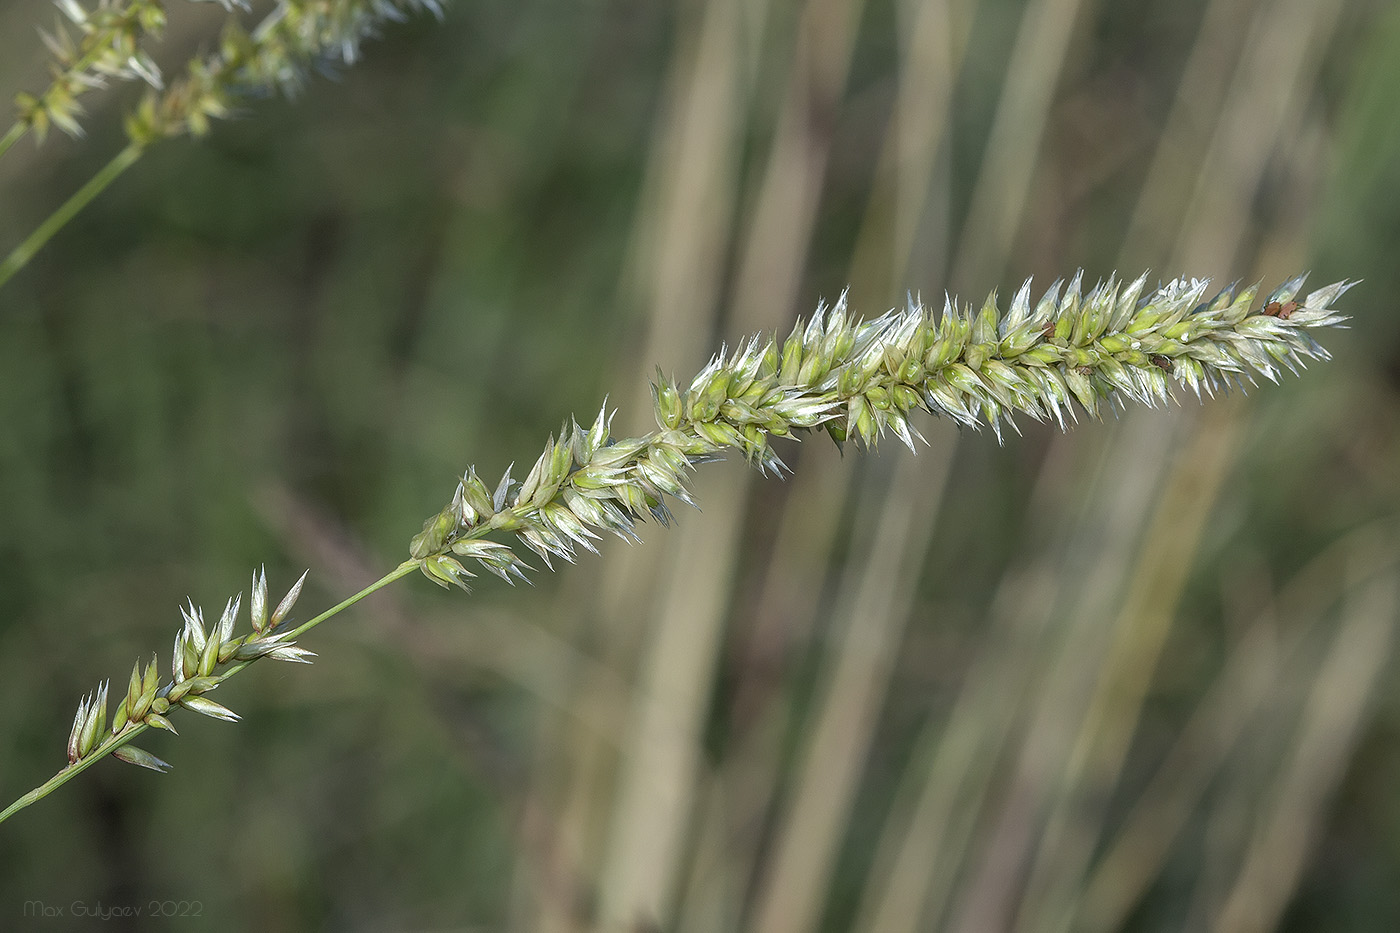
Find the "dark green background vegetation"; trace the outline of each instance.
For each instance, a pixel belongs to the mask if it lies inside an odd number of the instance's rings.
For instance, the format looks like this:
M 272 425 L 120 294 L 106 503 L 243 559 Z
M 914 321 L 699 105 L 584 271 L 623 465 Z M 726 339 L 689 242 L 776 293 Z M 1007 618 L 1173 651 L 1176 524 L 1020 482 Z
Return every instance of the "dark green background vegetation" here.
M 967 832 L 939 831 L 928 883 L 952 889 L 908 928 L 1064 929 L 1055 896 L 1080 898 L 1135 810 L 1181 816 L 1117 927 L 1205 930 L 1258 889 L 1263 927 L 1380 931 L 1400 926 L 1400 700 L 1389 655 L 1400 620 L 1400 263 L 1400 9 L 1379 0 L 1148 0 L 1144 3 L 897 0 L 456 1 L 446 16 L 387 26 L 355 67 L 312 79 L 298 98 L 255 100 L 204 140 L 156 147 L 0 292 L 0 792 L 10 800 L 56 771 L 78 697 L 170 644 L 186 597 L 215 613 L 260 564 L 279 591 L 310 566 L 303 618 L 393 568 L 469 462 L 486 477 L 530 461 L 566 416 L 592 417 L 607 395 L 622 433 L 648 430 L 651 367 L 686 376 L 723 342 L 789 323 L 847 287 L 862 314 L 949 289 L 973 299 L 1075 272 L 1277 280 L 1310 266 L 1314 284 L 1364 278 L 1344 300 L 1353 329 L 1322 336 L 1337 358 L 1247 397 L 1082 425 L 1066 437 L 1034 423 L 1005 442 L 926 421 L 930 451 L 837 455 L 823 439 L 784 449 L 795 478 L 751 482 L 740 463 L 705 468 L 699 486 L 704 511 L 515 590 L 489 577 L 467 598 L 410 578 L 310 635 L 314 667 L 260 664 L 218 692 L 238 726 L 186 715 L 143 745 L 176 766 L 165 778 L 109 761 L 0 827 L 0 929 L 19 926 L 27 900 L 66 910 L 49 928 L 82 927 L 72 908 L 197 901 L 200 917 L 166 920 L 167 929 L 606 929 L 619 917 L 667 930 L 780 929 L 879 929 L 870 912 L 901 863 L 900 837 L 957 721 L 983 764 L 946 789 Z M 18 241 L 121 146 L 116 127 L 132 87 L 93 98 L 86 140 L 25 141 L 0 162 L 0 251 Z M 49 4 L 24 0 L 0 8 L 0 92 L 40 87 Z M 172 0 L 172 35 L 156 56 L 170 70 L 209 41 L 221 12 Z M 938 113 L 938 63 L 954 77 L 935 145 L 920 151 L 917 114 Z M 1180 742 L 1252 701 L 1257 704 L 1223 744 Z M 917 17 L 946 8 L 949 26 L 921 58 Z M 1137 684 L 1142 700 L 1110 693 L 1105 720 L 1088 712 L 1099 683 Z M 1075 17 L 1061 52 L 1042 46 L 1064 15 Z M 1119 761 L 1106 738 L 1116 721 L 1132 742 Z M 834 665 L 868 649 L 871 666 L 845 676 Z M 1364 649 L 1351 669 L 1338 642 L 1350 632 Z M 1174 495 L 1205 504 L 1197 530 Z M 1159 609 L 1171 626 L 1157 637 L 1141 620 Z M 1047 19 L 1018 41 L 1024 15 Z

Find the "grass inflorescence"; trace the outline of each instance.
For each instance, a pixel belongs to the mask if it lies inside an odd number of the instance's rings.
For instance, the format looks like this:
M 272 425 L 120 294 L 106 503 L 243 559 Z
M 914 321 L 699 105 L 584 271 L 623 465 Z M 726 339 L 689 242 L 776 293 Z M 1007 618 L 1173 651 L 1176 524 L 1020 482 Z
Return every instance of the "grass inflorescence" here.
M 309 70 L 335 61 L 353 65 L 363 40 L 374 35 L 382 22 L 402 20 L 408 14 L 425 10 L 442 15 L 440 0 L 281 0 L 255 28 L 246 30 L 236 13 L 250 9 L 246 0 L 217 0 L 229 14 L 215 51 L 191 59 L 182 78 L 168 84 L 142 42 L 161 39 L 167 18 L 164 0 L 100 0 L 89 9 L 76 0 L 61 0 L 56 4 L 68 20 L 43 36 L 52 55 L 49 87 L 37 94 L 21 92 L 15 98 L 17 120 L 6 139 L 8 145 L 32 130 L 41 138 L 51 125 L 74 137 L 82 135 L 80 96 L 106 86 L 109 79 L 143 81 L 150 87 L 126 125 L 128 139 L 144 146 L 161 137 L 207 133 L 210 118 L 227 116 L 231 98 L 277 89 L 291 93 L 299 88 Z
M 248 5 L 240 0 L 218 0 L 229 13 L 214 50 L 189 60 L 181 77 L 167 82 L 141 42 L 160 38 L 166 20 L 164 0 L 101 0 L 91 9 L 74 0 L 62 0 L 58 5 L 72 23 L 45 36 L 53 56 L 49 88 L 37 94 L 17 94 L 15 121 L 0 140 L 0 156 L 32 130 L 40 140 L 51 125 L 73 136 L 82 135 L 80 96 L 115 79 L 144 81 L 149 87 L 123 121 L 127 145 L 0 262 L 0 288 L 16 273 L 71 219 L 160 140 L 189 135 L 201 138 L 209 132 L 213 120 L 229 117 L 237 101 L 277 91 L 290 94 L 299 89 L 310 71 L 336 64 L 354 64 L 364 40 L 375 35 L 383 22 L 401 20 L 411 13 L 426 11 L 442 16 L 441 0 L 280 0 L 252 30 L 246 29 L 236 14 Z
M 61 0 L 56 5 L 68 21 L 41 35 L 52 55 L 49 86 L 38 94 L 20 92 L 14 97 L 17 119 L 0 148 L 0 153 L 32 130 L 41 142 L 51 125 L 74 137 L 83 135 L 81 96 L 106 86 L 109 80 L 142 80 L 157 88 L 163 86 L 160 69 L 141 44 L 147 36 L 159 39 L 167 22 L 164 6 L 154 0 L 102 0 L 90 10 L 74 0 Z
M 905 310 L 864 321 L 851 318 L 843 299 L 796 326 L 786 340 L 753 336 L 731 354 L 720 352 L 684 389 L 660 375 L 653 387 L 659 431 L 638 438 L 612 439 L 606 406 L 587 429 L 574 422 L 551 439 L 522 482 L 513 481 L 509 469 L 492 491 L 469 468 L 448 505 L 413 541 L 410 554 L 437 583 L 462 585 L 470 574 L 456 557 L 472 559 L 508 581 L 523 576 L 523 563 L 507 546 L 484 538 L 492 531 L 512 532 L 543 560 L 572 559 L 578 545 L 591 550 L 598 530 L 633 539 L 636 518 L 647 515 L 669 522 L 668 497 L 692 505 L 686 484 L 689 469 L 733 448 L 765 474 L 786 470 L 770 439 L 823 427 L 835 441 L 873 446 L 888 430 L 913 451 L 921 436 L 909 417 L 918 408 L 974 428 L 989 424 L 999 439 L 1017 414 L 1066 426 L 1080 409 L 1092 416 L 1133 401 L 1153 407 L 1169 400 L 1173 381 L 1202 396 L 1236 384 L 1241 387 L 1328 355 L 1308 331 L 1345 320 L 1331 305 L 1354 283 L 1337 282 L 1296 301 L 1303 275 L 1282 284 L 1253 312 L 1257 289 L 1232 286 L 1207 299 L 1208 281 L 1177 279 L 1144 295 L 1145 275 L 1128 284 L 1112 279 L 1083 294 L 1079 274 L 1066 287 L 1058 282 L 1033 304 L 1028 281 L 1003 313 L 993 292 L 978 310 L 946 300 L 941 314 L 913 300 Z
M 1058 282 L 1033 304 L 1028 281 L 1003 312 L 993 294 L 977 309 L 947 299 L 940 314 L 920 302 L 871 320 L 853 318 L 843 299 L 796 324 L 788 338 L 750 337 L 732 353 L 722 350 L 684 388 L 660 374 L 653 388 L 658 430 L 640 437 L 614 438 L 606 404 L 587 428 L 573 420 L 552 438 L 521 482 L 508 470 L 492 490 L 469 467 L 448 504 L 410 541 L 410 559 L 372 585 L 299 626 L 287 619 L 306 576 L 270 612 L 265 575 L 254 574 L 250 603 L 251 632 L 235 635 L 242 596 L 231 597 L 213 627 L 193 603 L 181 609 L 184 623 L 174 642 L 169 679 L 161 683 L 156 660 L 132 668 L 127 691 L 109 721 L 107 682 L 80 700 L 68 741 L 68 766 L 0 814 L 0 821 L 57 788 L 107 754 L 158 772 L 169 764 L 129 743 L 150 727 L 175 732 L 169 716 L 179 708 L 234 722 L 237 714 L 205 695 L 262 656 L 306 663 L 312 655 L 294 640 L 319 623 L 415 569 L 443 586 L 462 586 L 474 575 L 461 561 L 473 561 L 509 582 L 525 579 L 529 567 L 508 544 L 486 537 L 494 532 L 512 534 L 551 567 L 554 557 L 572 561 L 579 547 L 592 551 L 600 531 L 635 540 L 637 523 L 649 515 L 665 525 L 672 519 L 668 499 L 695 505 L 687 486 L 691 469 L 735 449 L 765 475 L 787 471 L 770 441 L 822 428 L 835 440 L 871 448 L 889 431 L 913 451 L 922 437 L 909 416 L 921 409 L 971 427 L 991 426 L 998 439 L 1017 414 L 1067 427 L 1081 410 L 1094 417 L 1132 402 L 1155 407 L 1170 400 L 1173 381 L 1200 396 L 1269 379 L 1329 354 L 1309 333 L 1346 320 L 1332 305 L 1354 282 L 1336 282 L 1297 300 L 1304 276 L 1288 280 L 1254 309 L 1258 287 L 1230 287 L 1207 299 L 1208 281 L 1178 279 L 1144 294 L 1146 275 L 1126 284 L 1112 278 L 1084 294 L 1079 274 L 1066 286 Z
M 206 625 L 203 610 L 192 603 L 180 609 L 184 624 L 175 636 L 170 663 L 170 678 L 162 682 L 156 657 L 143 667 L 139 661 L 132 667 L 127 690 L 108 720 L 109 682 L 102 683 L 79 702 L 67 743 L 68 765 L 51 779 L 0 813 L 0 820 L 51 792 L 106 755 L 162 773 L 172 766 L 130 742 L 151 727 L 178 734 L 169 717 L 179 707 L 234 723 L 239 715 L 207 696 L 227 678 L 261 657 L 309 664 L 312 653 L 295 644 L 289 613 L 301 594 L 305 573 L 270 612 L 265 572 L 253 574 L 250 605 L 251 632 L 234 634 L 242 603 L 241 593 L 229 599 L 215 625 Z

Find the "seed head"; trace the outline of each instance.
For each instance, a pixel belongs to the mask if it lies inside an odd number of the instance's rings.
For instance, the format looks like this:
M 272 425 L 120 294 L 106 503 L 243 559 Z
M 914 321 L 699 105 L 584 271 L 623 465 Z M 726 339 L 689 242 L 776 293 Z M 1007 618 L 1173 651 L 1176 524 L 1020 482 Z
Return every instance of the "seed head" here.
M 649 515 L 665 525 L 671 520 L 668 498 L 694 506 L 686 485 L 691 468 L 734 448 L 763 473 L 780 474 L 786 469 L 770 441 L 821 427 L 839 444 L 849 440 L 871 447 L 889 431 L 913 451 L 923 439 L 910 417 L 919 408 L 974 429 L 990 426 L 1000 442 L 1004 425 L 1016 430 L 1016 415 L 1067 427 L 1083 411 L 1096 418 L 1134 402 L 1153 407 L 1166 403 L 1180 384 L 1198 396 L 1277 377 L 1284 367 L 1296 373 L 1307 359 L 1329 357 L 1309 332 L 1345 321 L 1331 306 L 1354 282 L 1337 282 L 1297 300 L 1305 276 L 1290 279 L 1268 296 L 1261 311 L 1253 312 L 1257 288 L 1232 285 L 1208 298 L 1208 280 L 1179 278 L 1146 292 L 1146 274 L 1125 285 L 1114 276 L 1084 292 L 1080 272 L 1067 284 L 1057 281 L 1034 303 L 1028 280 L 1003 312 L 994 292 L 976 309 L 947 296 L 939 313 L 912 298 L 906 308 L 865 322 L 849 315 L 845 296 L 795 325 L 785 341 L 756 335 L 713 357 L 684 390 L 658 370 L 653 395 L 658 432 L 636 438 L 614 439 L 606 404 L 586 433 L 576 421 L 550 440 L 522 483 L 513 482 L 509 468 L 491 495 L 469 467 L 447 507 L 412 541 L 411 554 L 429 577 L 442 584 L 464 586 L 465 567 L 449 555 L 475 560 L 507 580 L 524 577 L 524 567 L 506 545 L 483 540 L 492 531 L 512 533 L 551 567 L 554 557 L 573 560 L 578 545 L 591 551 L 601 530 L 635 541 L 635 523 Z

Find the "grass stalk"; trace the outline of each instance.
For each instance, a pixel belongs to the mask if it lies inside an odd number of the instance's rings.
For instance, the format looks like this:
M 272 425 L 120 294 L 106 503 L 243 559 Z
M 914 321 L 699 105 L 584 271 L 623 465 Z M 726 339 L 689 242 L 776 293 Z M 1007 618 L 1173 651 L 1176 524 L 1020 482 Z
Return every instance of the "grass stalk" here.
M 996 794 L 996 762 L 1015 751 L 1016 728 L 1025 711 L 1041 703 L 1042 665 L 1053 646 L 1056 621 L 1067 593 L 1066 581 L 1076 576 L 1062 556 L 1081 552 L 1084 533 L 1054 509 L 1046 490 L 1058 489 L 1057 478 L 1080 470 L 1069 445 L 1055 445 L 1036 483 L 1038 492 L 1027 507 L 1027 539 L 1037 541 L 1032 565 L 1004 574 L 988 607 L 985 634 L 975 640 L 977 656 L 970 661 L 947 718 L 931 717 L 916 744 L 909 771 L 886 820 L 853 929 L 867 933 L 909 933 L 942 928 L 964 866 L 974 855 L 977 830 L 988 799 Z
M 1259 795 L 1263 800 L 1238 873 L 1219 912 L 1211 918 L 1213 928 L 1253 933 L 1275 929 L 1281 920 L 1330 801 L 1352 757 L 1379 688 L 1380 679 L 1395 642 L 1397 605 L 1400 601 L 1396 579 L 1391 574 L 1368 582 L 1352 599 L 1310 685 L 1295 734 L 1272 786 Z
M 131 727 L 118 736 L 111 736 L 85 757 L 67 766 L 43 783 L 17 799 L 4 810 L 0 812 L 0 823 L 4 821 L 14 814 L 46 797 L 100 760 L 145 732 L 152 727 L 143 723 Z
M 17 812 L 46 797 L 100 760 L 122 748 L 150 729 L 155 723 L 130 722 L 37 787 L 17 799 L 0 814 L 0 823 Z M 289 629 L 279 637 L 281 644 L 288 645 L 300 635 L 357 603 L 380 589 L 418 569 L 421 561 L 410 559 L 400 564 L 397 568 L 363 589 L 304 623 Z M 267 654 L 262 654 L 229 664 L 217 673 L 221 683 Z M 172 683 L 156 695 L 163 696 L 169 693 Z
M 0 138 L 0 158 L 21 139 L 25 136 L 28 131 L 28 126 L 20 121 L 16 121 L 7 132 L 3 138 Z
M 1333 603 L 1355 598 L 1351 592 L 1393 575 L 1398 557 L 1394 544 L 1394 522 L 1383 521 L 1358 529 L 1317 556 L 1253 614 L 1244 633 L 1228 653 L 1220 672 L 1116 831 L 1103 842 L 1103 853 L 1082 885 L 1074 912 L 1076 930 L 1098 933 L 1121 929 L 1166 864 L 1168 854 L 1202 804 L 1213 781 L 1217 781 L 1249 728 L 1260 723 L 1261 711 L 1275 712 L 1292 706 L 1290 695 L 1311 669 L 1304 653 L 1315 650 L 1326 628 L 1334 624 Z M 1257 793 L 1258 781 L 1245 781 L 1252 792 Z
M 999 278 L 1022 220 L 1035 169 L 1037 153 L 1049 120 L 1055 88 L 1068 60 L 1071 37 L 1083 5 L 1082 0 L 1034 0 L 1025 5 L 1009 60 L 1008 69 L 955 259 L 951 279 L 955 283 Z
M 722 623 L 723 613 L 691 613 L 683 629 L 670 622 L 677 574 L 654 549 L 628 549 L 605 566 L 589 616 L 606 621 L 599 661 L 619 671 L 645 667 L 636 677 L 667 680 L 669 687 L 661 696 L 631 695 L 615 717 L 616 747 L 566 721 L 562 731 L 550 724 L 540 730 L 543 758 L 552 764 L 539 773 L 564 776 L 548 793 L 558 810 L 573 815 L 561 858 L 568 875 L 596 882 L 600 917 L 615 911 L 661 913 L 672 889 L 671 877 L 684 854 L 686 807 L 666 802 L 658 809 L 653 792 L 662 785 L 648 770 L 656 766 L 685 784 L 693 763 L 683 740 L 650 746 L 630 724 L 652 722 L 672 711 L 688 720 L 680 698 L 698 696 L 713 675 L 713 663 L 701 663 L 718 640 L 705 632 Z M 646 168 L 647 179 L 630 235 L 633 302 L 647 309 L 643 350 L 622 374 L 635 389 L 628 400 L 634 408 L 648 404 L 649 359 L 700 360 L 707 351 L 707 336 L 720 304 L 719 285 L 738 198 L 732 184 L 740 163 L 744 122 L 754 90 L 742 52 L 761 35 L 763 3 L 708 0 L 683 17 L 667 82 L 665 118 L 655 121 Z M 569 909 L 557 899 L 535 898 L 520 930 L 574 930 Z M 694 635 L 703 654 L 687 657 L 684 671 L 655 672 L 687 635 Z M 690 522 L 671 545 L 681 552 L 714 530 Z M 596 708 L 598 696 L 590 678 L 580 675 L 573 705 Z M 729 572 L 721 560 L 705 562 L 717 592 Z M 682 585 L 691 593 L 705 586 L 699 567 Z M 658 633 L 653 640 L 637 635 L 645 627 Z M 734 553 L 728 544 L 715 553 Z
M 142 18 L 151 9 L 164 21 L 158 6 L 137 5 L 130 8 L 103 10 L 115 23 L 90 31 L 85 40 L 92 44 L 41 98 L 21 96 L 21 117 L 0 141 L 0 157 L 34 126 L 41 129 L 52 123 L 72 135 L 79 135 L 77 93 L 101 83 L 98 78 L 81 76 L 115 54 L 119 63 L 107 62 L 100 72 L 145 78 L 153 86 L 124 122 L 128 145 L 73 195 L 0 263 L 0 289 L 68 222 L 140 157 L 146 147 L 160 140 L 184 135 L 205 136 L 213 120 L 229 116 L 233 100 L 261 90 L 295 91 L 311 66 L 332 56 L 353 64 L 361 42 L 383 22 L 423 8 L 441 15 L 441 0 L 342 0 L 338 4 L 295 6 L 280 1 L 250 36 L 230 20 L 217 52 L 189 63 L 187 76 L 165 87 L 158 79 L 158 70 L 144 53 L 118 54 L 114 42 L 136 43 L 132 30 L 152 31 Z
M 1307 330 L 1337 325 L 1344 319 L 1331 305 L 1350 285 L 1338 282 L 1296 300 L 1303 276 L 1283 284 L 1254 312 L 1255 289 L 1229 288 L 1206 300 L 1206 282 L 1177 280 L 1144 295 L 1145 276 L 1128 285 L 1113 279 L 1082 294 L 1078 275 L 1063 292 L 1058 282 L 1033 306 L 1027 282 L 1003 315 L 993 294 L 978 313 L 949 299 L 941 316 L 920 304 L 868 321 L 849 318 L 844 300 L 796 325 L 787 340 L 754 336 L 731 354 L 720 352 L 684 389 L 658 373 L 654 413 L 660 430 L 640 437 L 614 439 L 606 407 L 588 429 L 566 422 L 520 483 L 508 470 L 492 492 L 469 467 L 447 505 L 410 541 L 410 560 L 366 588 L 298 627 L 286 620 L 306 575 L 269 614 L 265 576 L 254 575 L 250 611 L 253 633 L 234 637 L 242 596 L 230 599 L 215 627 L 206 629 L 202 610 L 190 604 L 172 651 L 172 681 L 159 688 L 155 662 L 133 668 L 126 698 L 119 703 L 107 737 L 107 683 L 80 702 L 68 743 L 69 771 L 80 774 L 82 760 L 119 752 L 123 760 L 162 772 L 170 765 L 127 744 L 148 725 L 173 730 L 165 714 L 177 705 L 232 722 L 238 715 L 204 696 L 260 656 L 304 662 L 311 656 L 294 638 L 416 568 L 440 585 L 463 588 L 473 575 L 457 558 L 473 561 L 508 582 L 525 579 L 529 567 L 509 545 L 488 539 L 491 532 L 512 533 L 550 567 L 554 558 L 572 561 L 579 546 L 592 551 L 600 530 L 636 541 L 635 525 L 646 515 L 669 525 L 671 500 L 695 506 L 688 484 L 690 469 L 735 449 L 763 474 L 787 471 L 769 441 L 822 428 L 835 440 L 870 447 L 891 432 L 913 451 L 920 435 L 909 419 L 917 408 L 975 427 L 989 425 L 998 433 L 1017 413 L 1063 425 L 1081 409 L 1092 416 L 1130 401 L 1154 407 L 1170 399 L 1167 373 L 1199 394 L 1300 368 L 1305 360 L 1328 357 Z M 72 778 L 62 772 L 4 812 L 16 812 Z
M 1082 718 L 1060 781 L 1064 789 L 1051 801 L 1027 882 L 1020 918 L 1022 929 L 1069 929 L 1066 905 L 1081 888 L 1100 828 L 1085 797 L 1105 793 L 1119 782 L 1134 734 L 1201 537 L 1225 475 L 1233 461 L 1237 420 L 1219 407 L 1196 425 L 1165 480 L 1130 574 L 1116 619 L 1109 627 L 1111 641 L 1091 699 Z
M 288 638 L 293 640 L 323 622 L 344 610 L 349 608 L 370 595 L 419 568 L 420 561 L 411 559 L 403 562 L 392 571 L 341 602 L 289 631 Z M 238 667 L 246 666 L 246 663 Z
M 789 933 L 816 928 L 825 905 L 842 839 L 853 811 L 858 781 L 874 745 L 876 726 L 914 602 L 918 573 L 933 538 L 955 447 L 943 449 L 932 468 L 909 457 L 901 460 L 888 487 L 874 486 L 868 492 L 865 559 L 849 568 L 837 597 L 839 642 L 829 655 L 809 734 L 800 755 L 792 798 L 779 832 L 772 873 L 765 878 L 755 915 L 754 929 L 766 933 Z
M 0 289 L 18 272 L 19 272 L 42 247 L 77 214 L 141 157 L 145 147 L 131 142 L 53 213 L 21 243 L 13 249 L 0 265 Z
M 809 0 L 801 5 L 777 132 L 758 192 L 733 298 L 733 322 L 749 332 L 776 326 L 795 304 L 800 273 L 807 260 L 831 138 L 819 130 L 811 115 L 834 109 L 844 90 L 863 0 Z M 701 739 L 698 729 L 687 741 L 658 743 L 645 734 L 636 734 L 635 747 L 625 754 L 600 900 L 604 924 L 646 915 L 664 926 L 673 922 L 674 906 L 667 900 L 678 885 L 681 845 L 692 819 L 694 788 L 693 765 Z M 742 524 L 730 522 L 731 543 L 721 546 L 701 542 L 713 534 L 699 522 L 687 525 L 676 551 L 709 550 L 706 561 L 677 561 L 665 569 L 663 611 L 648 623 L 656 650 L 646 658 L 640 678 L 668 683 L 667 691 L 638 690 L 639 702 L 651 720 L 666 715 L 681 722 L 694 722 L 708 706 L 720 659 L 716 651 L 662 654 L 661 647 L 687 643 L 717 647 L 725 623 L 724 598 L 686 605 L 673 594 L 694 588 L 704 592 L 730 592 L 735 580 Z M 742 515 L 754 481 L 746 476 L 742 481 L 713 488 L 707 500 L 717 513 Z M 724 57 L 733 58 L 743 51 L 742 20 L 726 22 Z M 725 201 L 736 199 L 731 171 L 709 180 L 726 188 Z M 666 794 L 657 794 L 658 774 L 678 774 Z M 726 0 L 712 6 L 718 20 L 738 13 Z M 676 700 L 684 696 L 696 700 L 692 711 L 682 712 Z M 655 666 L 669 656 L 674 669 L 661 671 Z M 695 611 L 698 605 L 710 605 L 714 611 L 702 615 Z M 699 271 L 698 282 L 713 278 Z M 698 331 L 687 317 L 685 329 Z M 670 703 L 669 715 L 658 708 Z

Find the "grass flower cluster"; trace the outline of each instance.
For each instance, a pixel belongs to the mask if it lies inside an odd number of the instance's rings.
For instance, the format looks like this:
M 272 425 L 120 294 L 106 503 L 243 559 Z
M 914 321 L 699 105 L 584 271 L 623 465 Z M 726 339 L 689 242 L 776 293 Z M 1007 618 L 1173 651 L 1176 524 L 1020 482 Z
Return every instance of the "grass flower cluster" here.
M 1155 407 L 1170 400 L 1173 381 L 1200 395 L 1250 385 L 1329 355 L 1310 333 L 1346 320 L 1332 305 L 1353 283 L 1337 282 L 1297 299 L 1303 276 L 1285 282 L 1255 309 L 1257 289 L 1232 286 L 1207 299 L 1207 281 L 1180 279 L 1145 293 L 1146 275 L 1126 284 L 1110 278 L 1084 294 L 1078 274 L 1066 287 L 1058 283 L 1034 303 L 1027 282 L 1003 312 L 993 294 L 977 309 L 948 300 L 940 313 L 912 301 L 907 309 L 864 321 L 851 317 L 843 300 L 795 326 L 788 338 L 752 337 L 732 353 L 722 351 L 684 388 L 660 374 L 653 387 L 658 430 L 640 437 L 614 439 L 606 405 L 587 429 L 574 420 L 549 440 L 522 482 L 508 470 L 492 490 L 469 467 L 445 508 L 410 541 L 410 558 L 374 584 L 299 626 L 288 619 L 306 576 L 270 611 L 265 575 L 253 577 L 250 633 L 235 635 L 242 596 L 229 599 L 216 625 L 206 626 L 202 610 L 189 604 L 173 647 L 169 679 L 161 683 L 156 662 L 132 667 L 128 689 L 109 721 L 107 683 L 79 702 L 68 744 L 68 766 L 0 813 L 0 821 L 45 796 L 107 754 L 161 772 L 170 765 L 129 743 L 150 727 L 174 731 L 169 715 L 180 707 L 232 722 L 238 716 L 206 695 L 260 657 L 306 663 L 312 655 L 294 641 L 306 631 L 415 569 L 441 585 L 466 587 L 470 561 L 512 583 L 526 578 L 528 566 L 509 544 L 487 537 L 494 532 L 513 535 L 551 567 L 554 558 L 573 560 L 579 547 L 592 551 L 601 531 L 636 540 L 636 524 L 647 516 L 670 523 L 669 499 L 694 505 L 687 483 L 691 469 L 735 449 L 765 475 L 785 472 L 771 440 L 822 428 L 837 442 L 872 447 L 889 431 L 913 451 L 921 436 L 909 417 L 920 409 L 974 428 L 988 424 L 999 438 L 1018 414 L 1066 427 L 1081 410 L 1094 417 L 1133 402 Z
M 132 668 L 126 693 L 108 720 L 109 681 L 79 701 L 67 744 L 68 764 L 54 779 L 19 800 L 0 815 L 0 819 L 46 795 L 106 755 L 162 773 L 171 769 L 169 763 L 129 743 L 150 727 L 178 734 L 168 716 L 178 707 L 234 723 L 240 716 L 206 695 L 251 662 L 264 657 L 307 664 L 314 655 L 294 643 L 295 633 L 288 616 L 302 590 L 305 573 L 270 613 L 265 573 L 254 573 L 251 591 L 251 631 L 242 635 L 234 634 L 242 602 L 241 593 L 227 602 L 216 625 L 206 626 L 203 611 L 192 603 L 180 609 L 184 622 L 173 643 L 169 679 L 161 683 L 159 666 L 155 657 L 143 668 L 139 661 Z
M 125 125 L 131 145 L 143 147 L 160 139 L 188 134 L 202 137 L 208 130 L 211 119 L 229 116 L 232 100 L 276 89 L 291 94 L 300 88 L 310 67 L 338 61 L 349 66 L 357 60 L 361 43 L 375 33 L 381 22 L 402 20 L 407 14 L 427 10 L 441 16 L 441 5 L 435 0 L 283 0 L 252 32 L 245 31 L 234 17 L 227 21 L 217 52 L 190 62 L 187 76 L 167 88 L 150 90 Z
M 1278 378 L 1282 367 L 1295 371 L 1307 360 L 1328 357 L 1308 331 L 1345 320 L 1331 305 L 1354 283 L 1338 282 L 1295 301 L 1304 276 L 1285 282 L 1253 313 L 1257 289 L 1232 286 L 1207 299 L 1208 281 L 1179 279 L 1144 295 L 1145 275 L 1126 285 L 1112 279 L 1083 294 L 1079 274 L 1066 287 L 1058 282 L 1033 304 L 1028 281 L 1003 313 L 993 292 L 978 310 L 947 301 L 940 315 L 921 303 L 865 322 L 850 318 L 844 299 L 796 326 L 786 339 L 751 337 L 733 354 L 720 353 L 683 389 L 660 375 L 653 387 L 659 431 L 641 437 L 613 440 L 606 407 L 586 430 L 575 421 L 550 440 L 522 483 L 513 481 L 509 470 L 491 492 L 471 468 L 459 483 L 451 501 L 412 542 L 411 556 L 438 583 L 460 585 L 471 575 L 457 558 L 468 558 L 508 580 L 522 576 L 522 561 L 507 547 L 484 537 L 494 531 L 511 532 L 548 563 L 554 556 L 571 560 L 578 546 L 591 550 L 598 530 L 633 539 L 636 518 L 649 514 L 665 524 L 670 519 L 667 497 L 692 505 L 685 483 L 690 468 L 733 448 L 765 474 L 786 470 L 770 439 L 822 427 L 837 441 L 873 446 L 888 430 L 912 450 L 921 438 L 909 417 L 918 408 L 973 428 L 989 424 L 999 439 L 1017 414 L 1066 426 L 1080 408 L 1093 417 L 1132 402 L 1154 407 L 1170 400 L 1173 379 L 1197 395 Z
M 63 226 L 161 139 L 208 134 L 212 120 L 228 117 L 237 101 L 279 90 L 286 93 L 296 92 L 312 69 L 356 62 L 362 41 L 375 35 L 380 25 L 424 10 L 442 16 L 441 0 L 280 0 L 252 31 L 245 29 L 236 13 L 247 5 L 241 0 L 218 0 L 230 12 L 215 50 L 189 61 L 182 76 L 168 83 L 141 42 L 159 38 L 166 22 L 165 0 L 102 0 L 90 10 L 75 0 L 60 0 L 58 5 L 72 24 L 45 37 L 53 56 L 50 87 L 38 94 L 20 93 L 16 98 L 16 120 L 0 141 L 0 157 L 31 130 L 41 139 L 48 127 L 55 126 L 74 137 L 82 134 L 80 96 L 112 79 L 144 81 L 150 87 L 123 121 L 127 145 L 0 263 L 0 288 Z
M 145 37 L 159 38 L 167 21 L 164 7 L 153 0 L 103 0 L 90 10 L 73 0 L 61 0 L 56 5 L 70 23 L 60 23 L 52 32 L 41 34 L 53 57 L 49 67 L 52 83 L 38 95 L 21 92 L 15 96 L 17 119 L 0 144 L 0 155 L 31 130 L 42 140 L 51 125 L 74 137 L 83 135 L 80 119 L 84 114 L 79 98 L 90 91 L 105 87 L 109 79 L 142 80 L 159 89 L 162 83 L 159 67 L 141 45 Z

